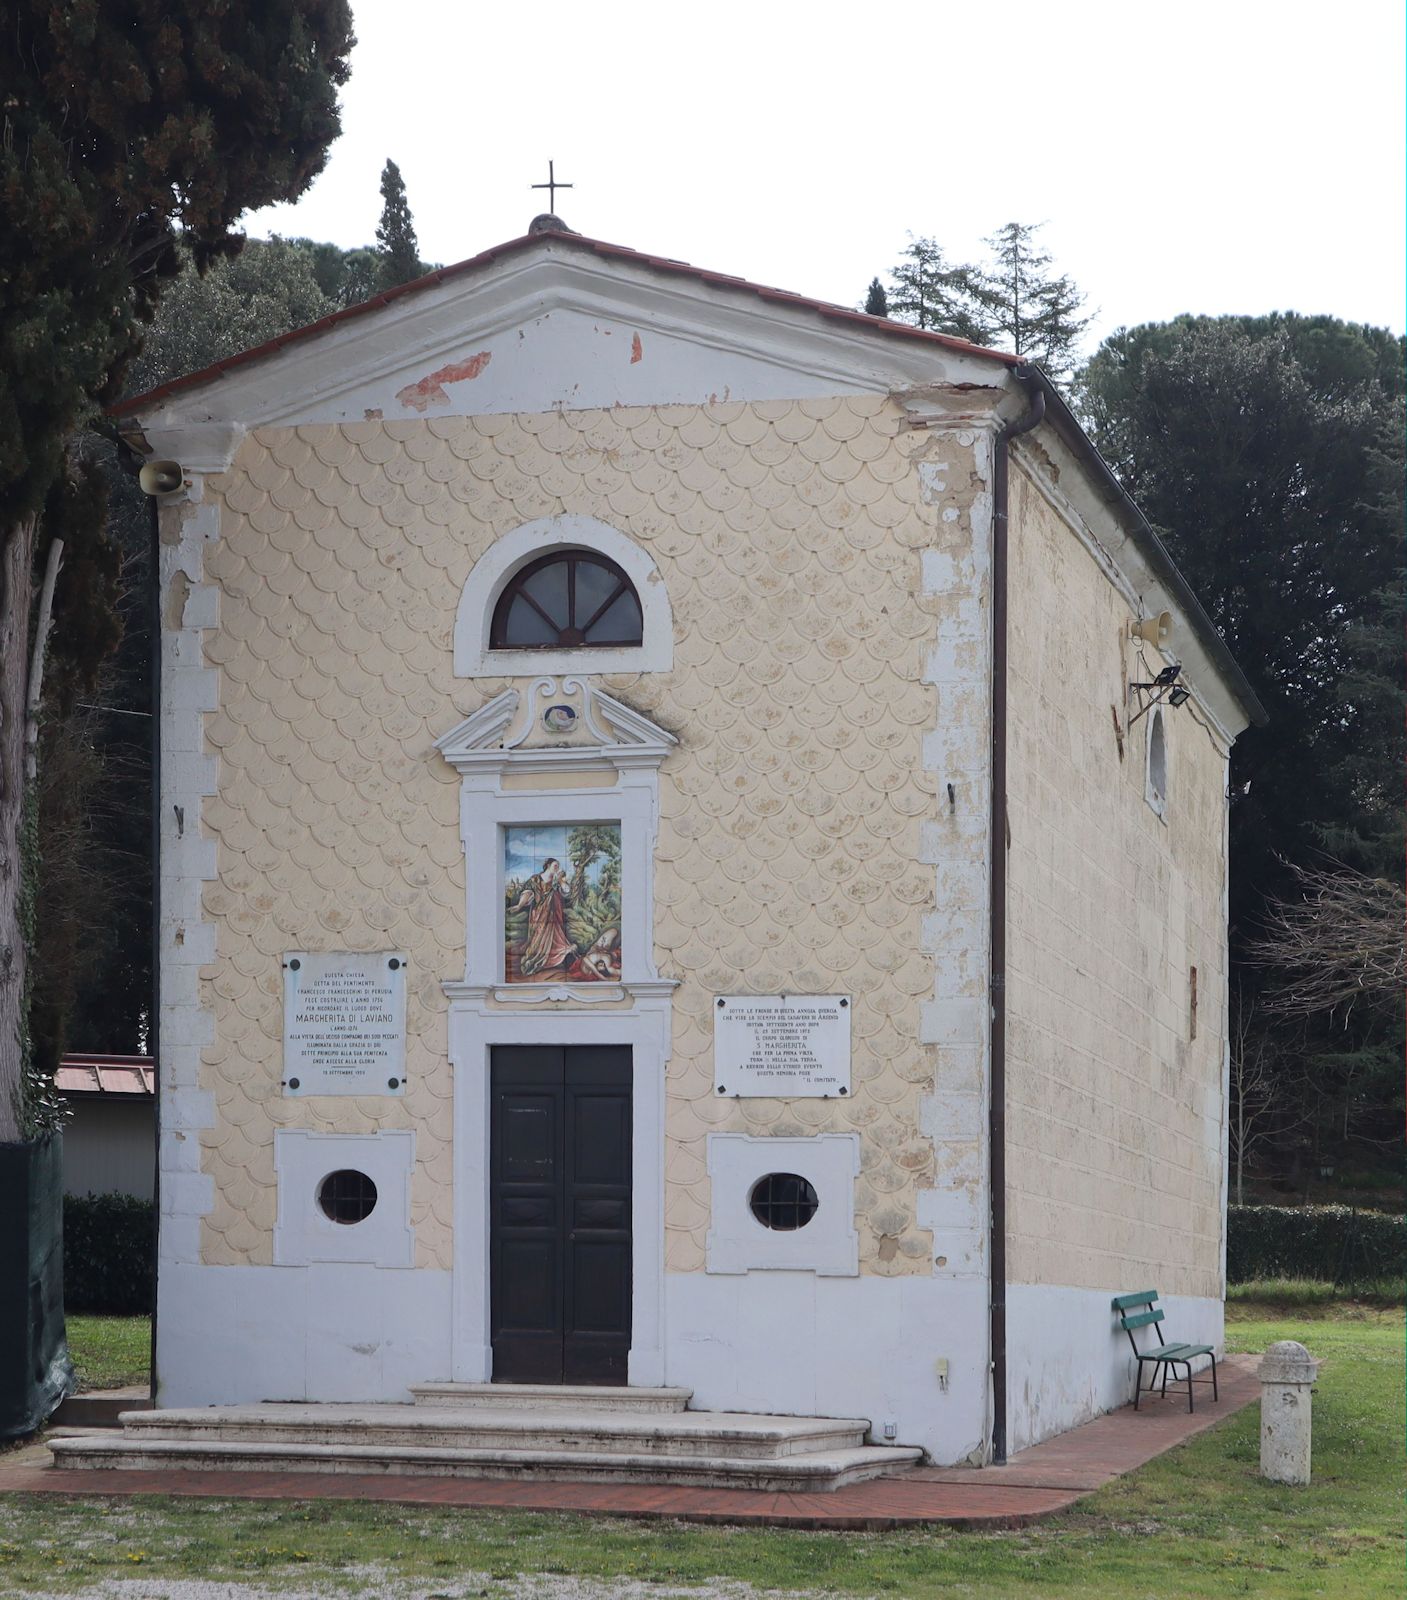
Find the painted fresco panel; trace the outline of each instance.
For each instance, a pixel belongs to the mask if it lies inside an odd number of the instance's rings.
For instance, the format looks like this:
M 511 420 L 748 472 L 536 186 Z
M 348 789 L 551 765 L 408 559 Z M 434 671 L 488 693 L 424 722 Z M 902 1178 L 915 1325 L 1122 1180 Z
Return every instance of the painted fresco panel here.
M 621 974 L 621 824 L 591 822 L 548 826 L 512 826 L 504 829 L 505 936 L 505 982 L 618 982 Z

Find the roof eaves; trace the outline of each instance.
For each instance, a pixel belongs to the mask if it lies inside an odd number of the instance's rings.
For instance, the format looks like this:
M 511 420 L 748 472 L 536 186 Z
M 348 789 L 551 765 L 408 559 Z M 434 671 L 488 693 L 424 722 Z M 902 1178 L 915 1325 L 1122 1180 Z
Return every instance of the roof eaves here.
M 1259 727 L 1267 724 L 1269 717 L 1251 684 L 1159 536 L 1077 420 L 1058 388 L 1037 366 L 1026 369 L 1041 385 L 1047 402 L 1047 418 L 1067 446 L 1090 472 L 1104 499 L 1115 508 L 1143 556 L 1187 616 L 1199 640 L 1251 722 Z
M 545 230 L 505 242 L 458 263 L 441 268 L 228 357 L 111 404 L 107 414 L 115 418 L 133 415 L 172 395 L 217 381 L 232 371 L 274 355 L 286 347 L 376 311 L 397 300 L 481 269 L 500 259 L 544 241 L 562 243 L 661 273 L 686 276 L 706 284 L 753 295 L 764 301 L 791 305 L 889 337 L 923 341 L 964 354 L 1015 367 L 1021 358 L 930 330 L 860 312 L 791 292 L 756 283 L 739 276 L 720 273 L 565 231 Z

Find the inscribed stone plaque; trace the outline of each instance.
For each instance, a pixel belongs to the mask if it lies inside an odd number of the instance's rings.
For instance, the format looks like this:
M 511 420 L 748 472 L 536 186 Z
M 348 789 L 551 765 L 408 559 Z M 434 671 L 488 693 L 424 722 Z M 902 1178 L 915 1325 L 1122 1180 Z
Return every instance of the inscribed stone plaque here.
M 284 1093 L 294 1095 L 400 1095 L 404 1093 L 405 1031 L 405 956 L 398 952 L 294 952 L 284 956 Z
M 776 1097 L 849 1096 L 851 1065 L 850 1001 L 848 996 L 733 996 L 714 997 L 714 1065 L 717 1096 Z

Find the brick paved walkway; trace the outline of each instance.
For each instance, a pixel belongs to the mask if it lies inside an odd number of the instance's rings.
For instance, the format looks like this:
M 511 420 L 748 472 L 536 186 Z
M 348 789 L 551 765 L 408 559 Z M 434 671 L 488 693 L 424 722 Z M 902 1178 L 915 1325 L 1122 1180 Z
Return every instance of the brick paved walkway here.
M 382 1475 L 162 1470 L 60 1471 L 50 1466 L 48 1449 L 37 1443 L 0 1458 L 0 1492 L 37 1492 L 76 1495 L 180 1495 L 248 1499 L 376 1501 L 482 1509 L 553 1511 L 712 1523 L 777 1525 L 798 1528 L 875 1531 L 929 1523 L 984 1530 L 1020 1527 L 1064 1509 L 1084 1495 L 1235 1414 L 1258 1397 L 1254 1356 L 1231 1356 L 1219 1363 L 1221 1401 L 1215 1406 L 1198 1391 L 1198 1411 L 1189 1417 L 1184 1403 L 1154 1402 L 1135 1414 L 1131 1405 L 1015 1455 L 1003 1468 L 922 1468 L 827 1493 L 808 1494 L 581 1483 L 509 1482 Z

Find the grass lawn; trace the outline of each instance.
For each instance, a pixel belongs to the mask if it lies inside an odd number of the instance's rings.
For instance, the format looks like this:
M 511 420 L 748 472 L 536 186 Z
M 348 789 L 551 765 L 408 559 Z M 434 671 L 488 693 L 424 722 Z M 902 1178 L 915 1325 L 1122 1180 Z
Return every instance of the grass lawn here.
M 646 1585 L 697 1586 L 741 1600 L 739 1586 L 820 1595 L 1118 1596 L 1118 1600 L 1188 1600 L 1192 1597 L 1397 1597 L 1402 1591 L 1403 1316 L 1397 1309 L 1312 1305 L 1281 1314 L 1242 1302 L 1229 1308 L 1228 1348 L 1256 1351 L 1277 1338 L 1298 1337 L 1327 1362 L 1315 1397 L 1315 1481 L 1308 1490 L 1269 1485 L 1258 1477 L 1258 1409 L 1254 1407 L 1080 1503 L 1073 1511 L 1032 1529 L 1002 1535 L 935 1531 L 865 1535 L 701 1528 L 541 1515 L 493 1514 L 351 1504 L 0 1497 L 0 1595 L 77 1592 L 126 1574 L 144 1582 L 104 1589 L 104 1595 L 150 1593 L 151 1579 L 190 1577 L 338 1594 L 514 1597 L 525 1592 L 568 1600 Z M 583 1590 L 568 1578 L 600 1580 Z
M 81 1390 L 113 1388 L 148 1382 L 150 1369 L 150 1318 L 140 1317 L 70 1315 L 66 1319 L 69 1348 Z

